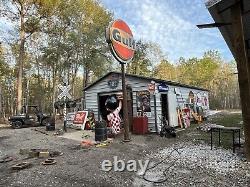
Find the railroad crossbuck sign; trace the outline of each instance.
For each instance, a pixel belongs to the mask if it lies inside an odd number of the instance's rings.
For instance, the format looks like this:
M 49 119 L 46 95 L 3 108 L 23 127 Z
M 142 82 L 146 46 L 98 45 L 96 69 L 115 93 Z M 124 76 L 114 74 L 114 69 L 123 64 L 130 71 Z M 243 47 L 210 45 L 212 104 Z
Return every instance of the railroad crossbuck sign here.
M 66 97 L 70 99 L 73 97 L 69 94 L 69 89 L 70 91 L 71 87 L 70 85 L 64 86 L 63 87 L 60 83 L 58 87 L 59 87 L 59 88 L 62 92 L 58 95 L 58 99 L 63 99 L 61 98 Z
M 133 35 L 131 30 L 127 24 L 123 21 L 119 19 L 114 21 L 113 21 L 106 30 L 106 40 L 110 47 L 112 53 L 115 58 L 121 63 L 126 63 L 132 60 L 135 50 L 135 40 L 133 39 Z

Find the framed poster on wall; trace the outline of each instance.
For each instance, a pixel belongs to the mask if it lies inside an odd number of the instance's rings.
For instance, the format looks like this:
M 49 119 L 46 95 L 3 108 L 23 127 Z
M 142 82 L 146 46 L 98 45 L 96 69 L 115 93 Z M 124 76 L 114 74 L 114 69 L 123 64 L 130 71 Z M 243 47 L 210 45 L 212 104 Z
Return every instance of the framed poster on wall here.
M 150 92 L 147 90 L 143 90 L 145 91 L 140 91 L 136 92 L 137 108 L 137 114 L 143 115 L 145 114 L 148 115 L 146 116 L 151 115 L 150 97 Z

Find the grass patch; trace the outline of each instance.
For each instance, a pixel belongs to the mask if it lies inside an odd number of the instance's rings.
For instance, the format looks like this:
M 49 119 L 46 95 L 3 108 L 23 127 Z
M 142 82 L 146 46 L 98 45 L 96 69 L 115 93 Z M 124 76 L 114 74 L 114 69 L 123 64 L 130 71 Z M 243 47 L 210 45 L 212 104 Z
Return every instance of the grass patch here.
M 209 120 L 209 122 L 214 123 L 218 125 L 222 125 L 226 127 L 241 127 L 243 126 L 239 123 L 242 121 L 242 115 L 238 113 L 227 113 L 223 114 L 223 113 L 220 115 L 218 115 L 213 118 L 212 116 Z

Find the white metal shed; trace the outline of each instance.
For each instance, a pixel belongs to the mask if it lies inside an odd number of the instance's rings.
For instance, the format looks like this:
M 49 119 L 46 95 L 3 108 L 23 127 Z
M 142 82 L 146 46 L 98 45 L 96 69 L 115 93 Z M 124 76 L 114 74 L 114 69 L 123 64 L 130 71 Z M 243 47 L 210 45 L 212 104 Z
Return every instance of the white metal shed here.
M 126 74 L 126 82 L 128 93 L 128 112 L 130 120 L 130 126 L 132 122 L 132 118 L 137 116 L 141 114 L 139 105 L 141 101 L 141 96 L 147 96 L 150 106 L 144 114 L 148 116 L 148 127 L 150 132 L 155 132 L 160 130 L 161 126 L 160 116 L 164 115 L 168 119 L 170 126 L 176 127 L 178 124 L 177 107 L 183 108 L 185 104 L 192 102 L 195 106 L 200 107 L 205 111 L 209 110 L 208 90 L 175 82 L 152 78 L 139 76 L 137 75 Z M 105 75 L 84 89 L 85 95 L 85 109 L 91 109 L 95 112 L 96 119 L 100 120 L 105 118 L 105 101 L 108 96 L 121 92 L 122 90 L 121 73 L 117 72 L 110 72 Z M 154 82 L 155 92 L 149 92 L 150 86 L 151 88 Z M 194 96 L 190 99 L 190 94 Z

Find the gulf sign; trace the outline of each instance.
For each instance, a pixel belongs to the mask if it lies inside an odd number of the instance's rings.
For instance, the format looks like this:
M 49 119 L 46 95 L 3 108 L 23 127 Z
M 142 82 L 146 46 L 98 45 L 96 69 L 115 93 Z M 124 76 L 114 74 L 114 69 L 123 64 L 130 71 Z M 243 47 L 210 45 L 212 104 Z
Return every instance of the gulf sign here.
M 112 53 L 115 58 L 121 63 L 126 63 L 130 61 L 134 57 L 135 49 L 135 40 L 133 39 L 133 35 L 131 30 L 127 24 L 123 21 L 119 19 L 114 21 L 113 21 L 106 30 L 106 40 L 110 47 Z

